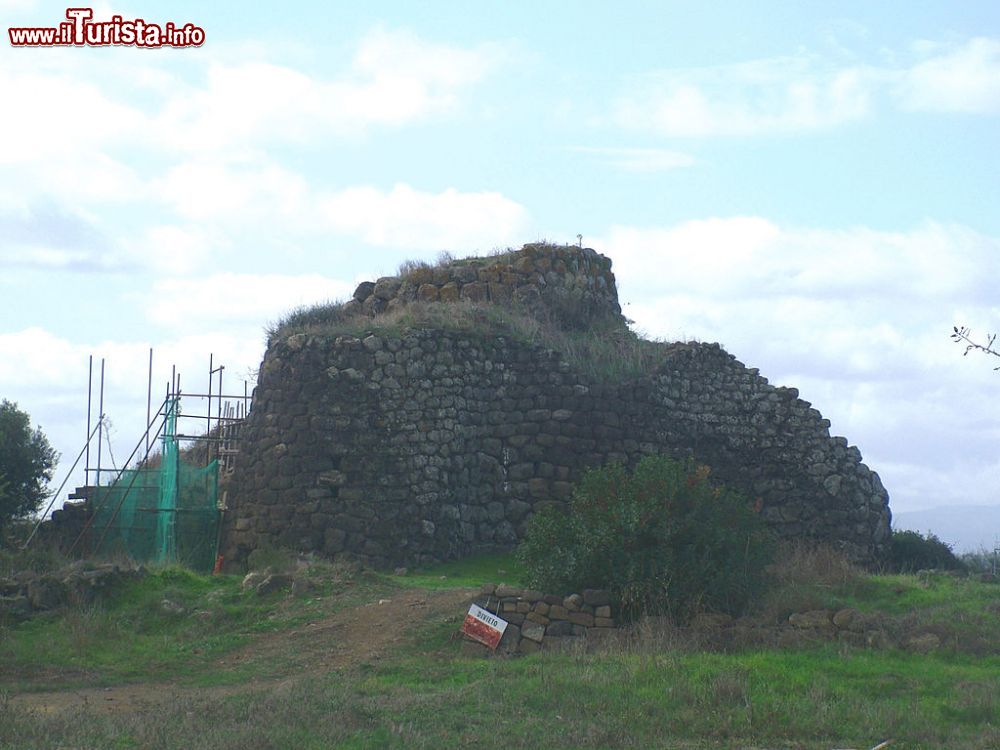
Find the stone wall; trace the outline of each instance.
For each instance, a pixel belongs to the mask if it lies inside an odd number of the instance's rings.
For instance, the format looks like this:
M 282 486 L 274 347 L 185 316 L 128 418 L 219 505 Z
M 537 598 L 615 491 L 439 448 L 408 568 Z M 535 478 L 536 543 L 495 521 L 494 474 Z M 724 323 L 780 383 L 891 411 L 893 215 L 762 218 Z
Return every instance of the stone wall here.
M 626 650 L 647 643 L 689 643 L 702 649 L 724 651 L 806 647 L 825 642 L 836 642 L 842 646 L 871 649 L 904 649 L 911 652 L 928 653 L 943 647 L 965 652 L 980 647 L 950 631 L 940 634 L 906 614 L 893 616 L 880 612 L 861 612 L 853 608 L 794 611 L 784 620 L 750 616 L 736 618 L 720 613 L 700 613 L 680 627 L 671 616 L 643 616 L 634 623 L 624 623 L 614 617 L 609 591 L 589 590 L 563 597 L 504 585 L 485 584 L 472 602 L 507 621 L 508 625 L 495 651 L 467 636 L 462 639 L 461 650 L 467 656 L 514 656 L 546 651 L 590 651 L 611 646 Z
M 496 651 L 501 654 L 528 654 L 543 650 L 559 650 L 603 643 L 615 634 L 618 623 L 613 616 L 612 597 L 607 590 L 589 590 L 564 596 L 543 593 L 539 591 L 517 588 L 505 585 L 485 584 L 474 603 L 508 622 Z M 474 655 L 486 652 L 488 648 L 468 638 L 465 647 L 467 653 Z
M 362 282 L 344 308 L 344 313 L 363 312 L 373 317 L 415 301 L 432 302 L 453 302 L 464 300 L 474 303 L 514 305 L 532 312 L 550 316 L 566 327 L 585 328 L 596 319 L 620 316 L 620 308 L 610 260 L 591 249 L 530 243 L 517 252 L 508 252 L 484 258 L 472 258 L 438 265 L 412 264 L 401 276 L 381 278 L 374 282 Z
M 564 502 L 585 469 L 614 461 L 633 466 L 644 455 L 691 456 L 713 468 L 713 477 L 762 501 L 764 518 L 783 537 L 826 540 L 866 563 L 882 557 L 889 538 L 888 496 L 877 475 L 861 462 L 861 453 L 843 438 L 830 436 L 829 423 L 791 388 L 777 388 L 715 344 L 663 344 L 661 364 L 650 374 L 611 384 L 586 378 L 557 352 L 492 331 L 380 330 L 377 317 L 362 335 L 299 333 L 274 339 L 265 356 L 238 470 L 234 476 L 224 534 L 226 560 L 239 562 L 256 546 L 278 546 L 333 555 L 347 553 L 379 566 L 428 563 L 512 546 L 523 536 L 528 517 L 547 504 Z M 613 285 L 605 294 L 608 311 L 618 306 Z M 591 258 L 590 252 L 563 248 L 569 257 Z

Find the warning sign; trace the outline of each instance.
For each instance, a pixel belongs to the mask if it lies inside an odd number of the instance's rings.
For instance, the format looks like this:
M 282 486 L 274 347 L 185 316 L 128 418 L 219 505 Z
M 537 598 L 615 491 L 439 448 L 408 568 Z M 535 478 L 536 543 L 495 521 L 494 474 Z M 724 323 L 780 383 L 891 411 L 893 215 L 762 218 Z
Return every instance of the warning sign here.
M 467 636 L 486 645 L 490 648 L 495 650 L 500 641 L 508 623 L 492 613 L 473 604 L 470 609 L 461 627 L 461 632 Z

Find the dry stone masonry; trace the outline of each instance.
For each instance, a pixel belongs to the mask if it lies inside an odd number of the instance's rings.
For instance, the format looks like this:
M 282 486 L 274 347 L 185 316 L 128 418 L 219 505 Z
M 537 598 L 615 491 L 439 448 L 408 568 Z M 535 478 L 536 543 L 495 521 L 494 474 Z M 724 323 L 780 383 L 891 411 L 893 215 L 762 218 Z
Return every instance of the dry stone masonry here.
M 713 477 L 759 500 L 765 519 L 782 537 L 830 541 L 864 563 L 879 560 L 889 538 L 888 496 L 879 479 L 845 438 L 829 436 L 830 423 L 792 388 L 776 387 L 715 344 L 664 344 L 658 366 L 639 376 L 608 383 L 584 376 L 563 354 L 489 326 L 468 329 L 397 329 L 380 325 L 381 313 L 422 298 L 446 305 L 454 299 L 518 306 L 572 327 L 624 325 L 609 260 L 588 249 L 534 245 L 498 258 L 463 261 L 441 268 L 419 268 L 408 277 L 363 284 L 347 306 L 362 320 L 358 333 L 308 330 L 277 335 L 265 354 L 238 470 L 232 479 L 224 532 L 225 559 L 237 563 L 255 548 L 274 546 L 354 557 L 378 566 L 423 564 L 514 546 L 523 535 L 530 515 L 547 505 L 566 501 L 584 470 L 613 461 L 632 466 L 647 454 L 690 456 L 713 468 Z
M 528 654 L 543 650 L 558 650 L 603 643 L 614 635 L 618 624 L 613 615 L 611 593 L 603 590 L 589 590 L 564 596 L 543 593 L 535 590 L 515 588 L 504 584 L 485 584 L 475 601 L 477 605 L 504 619 L 508 623 L 496 652 L 503 654 Z M 469 641 L 466 647 L 472 655 L 486 650 L 485 646 Z
M 608 591 L 589 590 L 563 597 L 504 585 L 485 584 L 473 602 L 509 622 L 495 651 L 466 636 L 462 641 L 462 653 L 471 656 L 518 656 L 544 651 L 589 651 L 609 647 L 628 648 L 644 642 L 676 642 L 680 639 L 714 650 L 753 649 L 773 647 L 798 648 L 821 642 L 835 642 L 856 648 L 877 649 L 902 649 L 919 653 L 928 653 L 942 647 L 963 649 L 955 634 L 941 636 L 921 625 L 915 625 L 904 616 L 892 616 L 879 612 L 861 612 L 853 608 L 810 610 L 793 613 L 780 623 L 752 617 L 735 618 L 722 613 L 701 613 L 682 628 L 669 616 L 645 616 L 633 623 L 624 623 L 613 616 L 612 597 Z
M 517 306 L 523 309 L 552 316 L 567 328 L 585 328 L 590 322 L 621 314 L 610 260 L 591 249 L 560 247 L 542 244 L 530 244 L 517 253 L 510 252 L 486 258 L 471 258 L 440 266 L 414 265 L 402 277 L 383 277 L 374 282 L 363 282 L 343 308 L 346 314 L 362 312 L 373 317 L 383 312 L 389 312 L 415 301 L 445 303 L 463 301 Z

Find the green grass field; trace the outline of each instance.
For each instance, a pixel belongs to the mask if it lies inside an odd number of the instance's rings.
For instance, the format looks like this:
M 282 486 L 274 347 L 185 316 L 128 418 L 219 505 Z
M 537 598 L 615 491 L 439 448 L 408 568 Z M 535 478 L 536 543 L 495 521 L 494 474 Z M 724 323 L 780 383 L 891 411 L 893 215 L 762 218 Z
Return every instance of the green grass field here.
M 486 581 L 518 583 L 519 572 L 512 558 L 492 556 L 397 576 L 351 571 L 320 563 L 302 572 L 312 583 L 305 595 L 276 593 L 263 598 L 241 590 L 239 578 L 199 576 L 176 568 L 158 571 L 126 588 L 104 605 L 6 626 L 0 630 L 0 748 L 460 748 L 486 745 L 508 748 L 871 748 L 891 738 L 894 748 L 964 748 L 984 750 L 1000 747 L 1000 586 L 944 576 L 845 576 L 831 580 L 785 580 L 759 611 L 764 620 L 791 606 L 850 606 L 884 615 L 898 626 L 938 632 L 942 648 L 929 654 L 821 643 L 795 648 L 701 649 L 691 641 L 636 638 L 595 652 L 545 653 L 510 659 L 466 657 L 454 634 L 463 616 L 466 591 Z M 136 710 L 110 710 L 99 698 L 103 689 L 144 698 Z M 384 631 L 397 613 L 405 622 L 397 634 Z M 87 689 L 87 701 L 57 701 Z M 163 600 L 177 604 L 184 612 L 166 612 Z M 324 654 L 340 654 L 324 665 Z

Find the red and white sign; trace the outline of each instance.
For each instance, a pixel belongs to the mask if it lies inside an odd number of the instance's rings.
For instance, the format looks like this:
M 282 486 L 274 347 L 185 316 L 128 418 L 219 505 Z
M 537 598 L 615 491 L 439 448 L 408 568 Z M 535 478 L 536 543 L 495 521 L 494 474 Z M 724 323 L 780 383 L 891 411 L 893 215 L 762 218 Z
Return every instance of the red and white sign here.
M 496 615 L 473 604 L 470 609 L 461 627 L 461 632 L 472 639 L 482 643 L 492 649 L 496 649 L 508 624 L 507 622 Z

